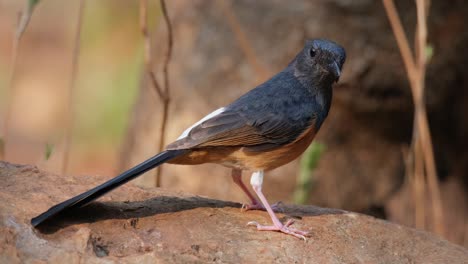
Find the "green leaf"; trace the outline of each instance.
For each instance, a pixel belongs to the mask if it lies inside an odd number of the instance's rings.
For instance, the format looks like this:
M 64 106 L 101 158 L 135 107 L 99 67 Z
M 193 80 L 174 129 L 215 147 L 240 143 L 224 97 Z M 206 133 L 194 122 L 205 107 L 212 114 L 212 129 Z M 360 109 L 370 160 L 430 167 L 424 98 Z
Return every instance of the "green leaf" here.
M 5 142 L 3 138 L 0 138 L 0 159 L 3 159 L 4 155 L 5 151 L 4 153 L 5 147 Z
M 51 156 L 53 152 L 54 146 L 53 144 L 47 143 L 46 142 L 45 149 L 45 158 L 46 162 Z
M 305 204 L 309 198 L 309 194 L 313 181 L 313 171 L 317 166 L 319 160 L 325 149 L 325 145 L 317 142 L 313 142 L 305 152 L 302 157 L 300 163 L 300 169 L 298 177 L 294 194 L 294 202 L 298 204 Z
M 30 20 L 34 9 L 39 2 L 39 0 L 28 0 L 27 3 L 27 5 L 25 9 L 22 13 L 19 23 L 17 27 L 16 34 L 16 38 L 19 39 L 20 39 L 29 23 Z
M 34 8 L 39 2 L 39 0 L 28 0 L 28 4 L 27 8 L 30 13 L 32 13 L 32 11 Z
M 434 53 L 434 49 L 433 45 L 429 44 L 427 44 L 425 51 L 426 60 L 429 61 L 433 57 Z

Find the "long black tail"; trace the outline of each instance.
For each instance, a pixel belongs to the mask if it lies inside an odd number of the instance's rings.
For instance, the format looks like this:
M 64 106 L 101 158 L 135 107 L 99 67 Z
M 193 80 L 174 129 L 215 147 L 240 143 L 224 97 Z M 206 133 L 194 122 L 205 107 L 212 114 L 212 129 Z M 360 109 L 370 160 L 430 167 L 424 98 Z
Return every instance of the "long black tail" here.
M 107 193 L 131 180 L 153 168 L 154 168 L 172 159 L 188 152 L 188 150 L 167 150 L 160 153 L 136 166 L 126 171 L 112 179 L 92 189 L 52 207 L 48 210 L 40 215 L 31 219 L 31 224 L 35 227 L 63 211 L 73 208 L 77 208 L 83 206 Z

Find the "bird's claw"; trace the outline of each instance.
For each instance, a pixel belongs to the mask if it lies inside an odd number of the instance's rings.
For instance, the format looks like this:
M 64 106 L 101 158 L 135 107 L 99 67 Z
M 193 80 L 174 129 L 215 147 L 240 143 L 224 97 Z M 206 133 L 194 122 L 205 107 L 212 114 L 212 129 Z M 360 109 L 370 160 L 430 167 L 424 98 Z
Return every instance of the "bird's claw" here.
M 294 220 L 290 219 L 282 226 L 277 226 L 273 225 L 269 226 L 262 225 L 257 222 L 253 221 L 248 222 L 247 225 L 253 225 L 257 227 L 257 230 L 264 231 L 276 231 L 291 235 L 304 240 L 305 241 L 307 241 L 306 236 L 307 234 L 308 236 L 308 232 L 303 231 L 293 228 L 289 227 L 294 223 Z

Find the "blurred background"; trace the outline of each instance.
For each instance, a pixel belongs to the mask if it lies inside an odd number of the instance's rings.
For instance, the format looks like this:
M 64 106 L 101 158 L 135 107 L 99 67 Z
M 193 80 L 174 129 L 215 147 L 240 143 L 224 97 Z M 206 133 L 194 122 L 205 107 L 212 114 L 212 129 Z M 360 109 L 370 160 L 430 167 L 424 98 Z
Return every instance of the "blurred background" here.
M 318 144 L 302 159 L 267 173 L 264 190 L 270 202 L 301 202 L 294 198 L 298 177 L 307 177 L 305 203 L 361 212 L 409 226 L 416 226 L 414 184 L 406 170 L 407 154 L 411 142 L 413 126 L 413 107 L 409 83 L 397 45 L 381 1 L 368 0 L 288 1 L 248 1 L 172 0 L 166 4 L 173 28 L 173 53 L 169 73 L 171 100 L 165 137 L 166 143 L 175 140 L 183 130 L 213 110 L 230 102 L 282 69 L 302 47 L 307 38 L 327 38 L 344 45 L 348 56 L 340 83 L 335 87 L 332 109 L 316 140 Z M 163 104 L 145 77 L 144 56 L 144 43 L 139 24 L 139 2 L 122 0 L 86 1 L 82 17 L 80 45 L 72 107 L 74 114 L 69 166 L 65 178 L 72 174 L 76 179 L 101 175 L 109 178 L 155 154 L 158 150 Z M 0 137 L 4 143 L 4 159 L 11 163 L 32 164 L 52 172 L 61 173 L 67 124 L 68 94 L 72 72 L 72 61 L 80 1 L 41 0 L 35 8 L 30 21 L 17 47 L 17 62 L 11 84 L 13 43 L 19 12 L 24 10 L 27 1 L 0 0 Z M 468 248 L 468 93 L 467 89 L 468 33 L 465 27 L 468 10 L 468 1 L 431 0 L 428 19 L 428 41 L 431 55 L 428 62 L 426 80 L 426 97 L 428 117 L 433 139 L 445 229 L 443 237 Z M 212 165 L 188 166 L 165 165 L 161 179 L 162 187 L 220 199 L 247 202 L 246 196 L 232 183 L 228 168 Z M 167 33 L 158 1 L 149 1 L 148 23 L 152 46 L 153 69 L 161 83 L 163 63 L 167 47 Z M 411 44 L 415 34 L 416 7 L 413 1 L 396 1 L 396 6 Z M 433 231 L 432 206 L 429 197 L 423 201 L 424 222 L 419 228 Z M 150 172 L 134 183 L 149 188 L 154 186 L 154 173 Z M 7 137 L 3 128 L 8 110 L 10 114 Z M 247 182 L 251 172 L 245 172 L 244 178 Z

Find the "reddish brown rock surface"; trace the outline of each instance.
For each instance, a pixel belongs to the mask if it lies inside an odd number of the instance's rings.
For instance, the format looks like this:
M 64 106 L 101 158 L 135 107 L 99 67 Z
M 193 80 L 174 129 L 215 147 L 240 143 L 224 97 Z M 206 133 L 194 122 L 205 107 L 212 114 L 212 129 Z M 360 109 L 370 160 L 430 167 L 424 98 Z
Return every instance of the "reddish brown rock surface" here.
M 297 219 L 296 226 L 308 231 L 312 234 L 306 242 L 293 237 L 273 232 L 260 232 L 245 225 L 248 221 L 271 222 L 266 212 L 258 211 L 241 212 L 238 203 L 222 201 L 159 189 L 145 190 L 128 184 L 90 205 L 43 227 L 39 232 L 29 224 L 30 218 L 44 211 L 54 204 L 87 189 L 104 180 L 100 178 L 83 177 L 71 179 L 41 171 L 31 166 L 21 166 L 0 162 L 0 220 L 0 263 L 84 263 L 187 263 L 204 262 L 237 263 L 468 263 L 468 250 L 427 233 L 404 227 L 363 215 L 334 209 L 327 209 L 310 206 L 284 206 L 285 213 L 279 215 L 284 220 L 292 216 Z

